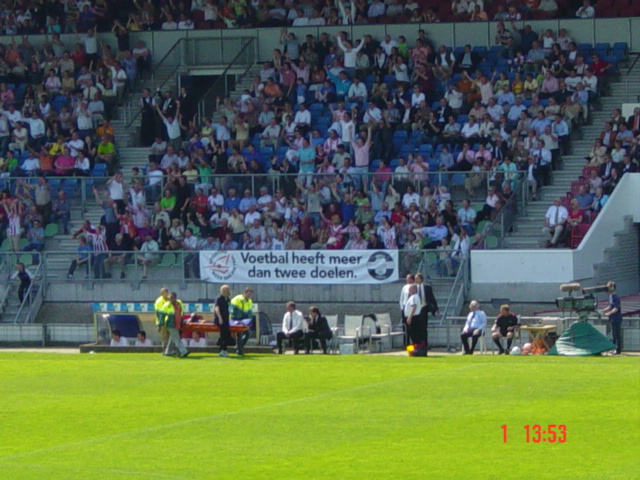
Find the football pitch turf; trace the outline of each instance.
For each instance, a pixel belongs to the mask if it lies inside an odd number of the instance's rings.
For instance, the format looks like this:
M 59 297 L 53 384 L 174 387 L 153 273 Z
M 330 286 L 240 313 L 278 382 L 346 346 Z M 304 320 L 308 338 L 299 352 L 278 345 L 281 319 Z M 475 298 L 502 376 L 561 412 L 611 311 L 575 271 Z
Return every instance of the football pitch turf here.
M 374 355 L 296 356 L 248 355 L 242 359 L 193 354 L 189 359 L 164 358 L 158 354 L 115 354 L 71 355 L 0 352 L 0 480 L 150 479 L 200 480 L 217 479 L 462 479 L 561 479 L 636 480 L 640 478 L 640 357 L 596 357 L 432 356 L 425 358 Z M 555 443 L 549 425 L 566 426 L 566 440 L 557 426 Z M 540 425 L 540 443 L 537 436 L 535 425 Z M 507 443 L 502 426 L 507 425 Z M 529 444 L 525 435 L 529 424 Z

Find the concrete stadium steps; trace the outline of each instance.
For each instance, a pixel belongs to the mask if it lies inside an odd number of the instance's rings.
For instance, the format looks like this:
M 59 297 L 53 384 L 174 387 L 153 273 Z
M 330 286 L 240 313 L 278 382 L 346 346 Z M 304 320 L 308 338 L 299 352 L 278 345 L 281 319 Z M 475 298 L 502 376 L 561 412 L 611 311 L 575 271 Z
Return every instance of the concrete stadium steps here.
M 0 313 L 0 322 L 13 322 L 20 308 L 20 302 L 18 296 L 18 284 L 11 283 L 7 284 L 9 289 L 7 297 L 7 303 L 3 307 Z
M 125 177 L 130 177 L 132 167 L 144 168 L 148 165 L 149 149 L 148 147 L 130 147 L 119 148 L 120 168 Z
M 505 238 L 505 247 L 512 249 L 528 249 L 543 248 L 546 242 L 542 232 L 545 213 L 555 197 L 564 197 L 571 189 L 571 182 L 578 180 L 584 168 L 587 164 L 585 158 L 590 152 L 594 142 L 604 128 L 604 123 L 611 117 L 614 108 L 619 108 L 628 98 L 635 99 L 640 92 L 640 79 L 637 74 L 638 67 L 628 75 L 625 70 L 620 81 L 612 84 L 612 95 L 601 98 L 601 109 L 590 111 L 590 124 L 582 126 L 579 136 L 573 136 L 571 154 L 562 156 L 562 167 L 552 173 L 552 185 L 543 187 L 538 193 L 538 200 L 527 205 L 526 215 L 517 217 L 513 228 L 514 232 Z M 629 87 L 627 91 L 627 77 L 629 81 Z
M 638 271 L 640 271 L 640 258 L 638 254 L 638 247 L 640 244 L 640 226 L 634 224 L 631 218 L 625 218 L 624 230 L 614 232 L 614 245 L 605 249 L 604 254 L 604 262 L 594 265 L 594 276 L 596 280 L 595 284 L 600 285 L 604 284 L 614 278 L 619 285 L 626 281 L 637 282 Z

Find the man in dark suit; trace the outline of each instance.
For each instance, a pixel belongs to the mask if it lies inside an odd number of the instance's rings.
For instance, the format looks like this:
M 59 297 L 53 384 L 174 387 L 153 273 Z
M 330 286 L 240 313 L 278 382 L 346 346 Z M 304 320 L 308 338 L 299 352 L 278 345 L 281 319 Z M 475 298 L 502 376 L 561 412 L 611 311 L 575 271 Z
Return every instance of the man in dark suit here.
M 436 108 L 435 113 L 436 119 L 438 123 L 441 130 L 447 122 L 450 116 L 453 115 L 453 109 L 448 105 L 448 101 L 444 98 L 440 98 L 440 105 Z
M 177 104 L 175 100 L 171 91 L 169 90 L 165 91 L 164 97 L 159 89 L 156 92 L 159 98 L 159 106 L 161 111 L 165 117 L 175 117 L 177 112 Z
M 439 308 L 431 286 L 424 283 L 424 277 L 422 273 L 417 273 L 415 276 L 415 284 L 417 288 L 417 294 L 420 300 L 422 308 L 419 315 L 419 320 L 422 327 L 423 324 L 425 333 L 424 336 L 425 341 L 428 345 L 428 316 L 429 312 L 433 314 L 439 313 Z
M 619 176 L 622 177 L 626 173 L 634 173 L 638 171 L 637 167 L 631 160 L 630 155 L 624 155 L 621 162 L 617 165 Z
M 459 53 L 456 57 L 456 65 L 455 70 L 459 73 L 463 71 L 475 72 L 479 63 L 481 59 L 477 53 L 473 51 L 471 45 L 465 45 L 463 52 Z
M 628 118 L 627 122 L 627 126 L 629 130 L 633 131 L 635 135 L 636 134 L 640 131 L 640 108 L 636 107 L 635 109 L 634 107 L 634 114 Z
M 304 335 L 305 354 L 310 354 L 313 349 L 313 344 L 314 340 L 319 340 L 322 349 L 324 354 L 327 354 L 327 340 L 332 340 L 333 334 L 326 318 L 320 314 L 319 308 L 315 306 L 311 306 L 309 309 L 309 316 L 305 318 L 307 325 L 307 331 Z
M 611 171 L 615 168 L 615 164 L 612 161 L 612 157 L 609 155 L 605 155 L 605 162 L 600 165 L 598 172 L 598 176 L 604 181 L 608 180 L 611 175 Z

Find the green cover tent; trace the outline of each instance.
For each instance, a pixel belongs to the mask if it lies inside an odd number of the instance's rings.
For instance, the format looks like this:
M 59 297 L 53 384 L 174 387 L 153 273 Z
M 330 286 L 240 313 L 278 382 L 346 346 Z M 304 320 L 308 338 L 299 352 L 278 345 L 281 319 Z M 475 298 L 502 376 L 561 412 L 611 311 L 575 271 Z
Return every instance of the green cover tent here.
M 582 356 L 595 355 L 607 351 L 615 349 L 615 345 L 590 324 L 583 321 L 577 321 L 570 326 L 557 340 L 554 346 L 549 350 L 548 355 Z

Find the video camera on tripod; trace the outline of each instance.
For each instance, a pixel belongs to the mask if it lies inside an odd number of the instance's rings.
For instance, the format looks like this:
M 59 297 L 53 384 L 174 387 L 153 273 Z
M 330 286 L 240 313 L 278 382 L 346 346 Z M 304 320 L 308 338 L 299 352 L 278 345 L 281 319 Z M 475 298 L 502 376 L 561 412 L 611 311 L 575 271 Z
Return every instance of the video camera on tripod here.
M 579 283 L 569 283 L 560 285 L 560 290 L 563 292 L 568 293 L 568 296 L 556 298 L 556 306 L 564 310 L 572 310 L 576 312 L 580 315 L 580 319 L 586 321 L 589 312 L 595 312 L 597 309 L 597 302 L 593 294 L 599 292 L 602 287 L 592 287 L 583 289 Z M 573 296 L 573 292 L 582 291 L 583 296 Z

